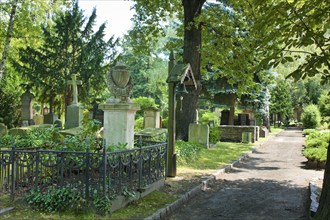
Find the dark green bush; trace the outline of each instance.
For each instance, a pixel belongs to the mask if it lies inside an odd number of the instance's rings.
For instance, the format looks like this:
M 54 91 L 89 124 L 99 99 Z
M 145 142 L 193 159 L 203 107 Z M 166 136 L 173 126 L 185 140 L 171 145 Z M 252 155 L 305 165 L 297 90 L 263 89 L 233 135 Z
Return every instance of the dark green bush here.
M 140 106 L 140 110 L 136 112 L 136 118 L 143 117 L 144 111 L 149 108 L 156 108 L 158 107 L 156 103 L 155 105 L 155 100 L 153 98 L 145 97 L 141 97 L 141 96 L 137 98 L 132 99 L 134 100 L 132 101 Z
M 210 130 L 209 137 L 209 141 L 211 144 L 215 144 L 220 141 L 220 138 L 221 132 L 219 127 L 211 127 Z
M 330 132 L 323 132 L 313 131 L 307 136 L 306 141 L 306 147 L 303 152 L 305 157 L 310 160 L 313 160 L 321 162 L 325 162 L 327 158 L 327 148 L 330 141 Z
M 4 123 L 8 128 L 9 129 L 20 125 L 21 112 L 20 111 L 21 106 L 20 99 L 20 94 L 18 89 L 11 89 L 8 85 L 12 83 L 4 82 L 4 80 L 3 79 L 0 83 L 0 123 Z
M 310 129 L 317 128 L 320 124 L 321 120 L 321 116 L 319 111 L 316 105 L 312 104 L 307 106 L 306 105 L 303 109 L 302 118 L 303 125 L 305 129 Z

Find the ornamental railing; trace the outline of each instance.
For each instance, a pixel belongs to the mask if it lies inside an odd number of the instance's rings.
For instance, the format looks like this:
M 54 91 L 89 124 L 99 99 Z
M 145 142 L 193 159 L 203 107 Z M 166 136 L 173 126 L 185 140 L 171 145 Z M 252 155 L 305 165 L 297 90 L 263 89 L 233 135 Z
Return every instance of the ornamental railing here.
M 14 148 L 7 150 L 0 150 L 0 194 L 10 194 L 13 196 L 21 194 L 33 188 L 41 190 L 45 190 L 49 187 L 73 187 L 79 190 L 84 197 L 89 198 L 92 194 L 107 195 L 110 199 L 127 191 L 142 191 L 147 186 L 165 177 L 167 143 L 159 143 L 150 146 L 121 151 L 109 152 L 104 151 L 100 152 L 92 152 L 88 149 L 84 152 L 45 150 L 19 150 Z

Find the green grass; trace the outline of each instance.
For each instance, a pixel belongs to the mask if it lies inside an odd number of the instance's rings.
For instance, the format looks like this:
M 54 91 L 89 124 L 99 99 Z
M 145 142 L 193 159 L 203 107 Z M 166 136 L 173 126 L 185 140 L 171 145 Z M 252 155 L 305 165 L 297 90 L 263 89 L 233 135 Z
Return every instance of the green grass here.
M 155 212 L 159 209 L 175 201 L 176 197 L 159 191 L 154 191 L 140 200 L 132 202 L 128 207 L 118 210 L 111 214 L 112 215 L 102 216 L 97 214 L 92 210 L 85 210 L 84 212 L 72 213 L 74 212 L 56 213 L 41 213 L 37 211 L 32 210 L 23 200 L 17 200 L 12 203 L 9 196 L 0 196 L 0 211 L 2 208 L 15 207 L 14 209 L 1 216 L 0 219 L 36 219 L 41 220 L 45 219 L 60 220 L 60 219 L 77 220 L 91 219 L 92 220 L 97 219 L 101 220 L 110 219 L 142 219 L 150 215 Z
M 154 191 L 154 192 L 141 199 L 137 201 L 135 201 L 127 207 L 116 211 L 111 215 L 111 219 L 142 219 L 148 217 L 159 209 L 175 201 L 176 199 L 175 195 L 170 195 L 163 192 L 158 191 Z
M 200 152 L 197 160 L 193 161 L 185 166 L 190 168 L 203 170 L 204 169 L 218 169 L 232 162 L 232 161 L 237 159 L 245 153 L 251 150 L 253 145 L 251 144 L 234 143 L 230 143 L 218 142 L 214 148 L 200 150 L 202 151 Z

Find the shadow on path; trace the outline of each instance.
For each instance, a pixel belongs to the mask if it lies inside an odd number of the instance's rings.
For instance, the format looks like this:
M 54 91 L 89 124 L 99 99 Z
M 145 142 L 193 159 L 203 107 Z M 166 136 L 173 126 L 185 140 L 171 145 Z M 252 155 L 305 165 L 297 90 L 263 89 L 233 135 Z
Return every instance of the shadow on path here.
M 224 219 L 241 220 L 245 219 L 250 220 L 265 219 L 276 219 L 280 220 L 287 219 L 309 219 L 308 206 L 307 202 L 304 204 L 295 201 L 301 201 L 303 197 L 308 195 L 308 189 L 293 185 L 288 182 L 279 182 L 271 180 L 266 180 L 254 178 L 252 179 L 230 181 L 224 180 L 216 180 L 210 183 L 209 188 L 199 196 L 192 200 L 182 208 L 180 212 L 174 215 L 169 219 Z

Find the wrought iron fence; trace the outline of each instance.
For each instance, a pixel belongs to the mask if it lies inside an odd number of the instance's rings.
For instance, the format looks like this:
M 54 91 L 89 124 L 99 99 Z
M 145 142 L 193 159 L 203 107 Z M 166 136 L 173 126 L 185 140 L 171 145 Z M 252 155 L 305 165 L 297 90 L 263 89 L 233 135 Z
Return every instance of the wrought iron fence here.
M 14 196 L 22 193 L 32 188 L 43 190 L 49 187 L 74 187 L 78 189 L 84 197 L 88 198 L 93 194 L 106 195 L 110 198 L 121 194 L 125 191 L 140 191 L 146 186 L 159 180 L 165 178 L 167 143 L 159 143 L 151 146 L 136 148 L 128 150 L 111 152 L 92 152 L 88 149 L 84 152 L 78 152 L 46 150 L 18 150 L 14 148 L 10 150 L 0 150 L 0 193 L 9 193 Z

